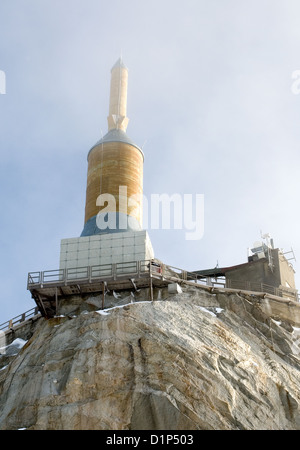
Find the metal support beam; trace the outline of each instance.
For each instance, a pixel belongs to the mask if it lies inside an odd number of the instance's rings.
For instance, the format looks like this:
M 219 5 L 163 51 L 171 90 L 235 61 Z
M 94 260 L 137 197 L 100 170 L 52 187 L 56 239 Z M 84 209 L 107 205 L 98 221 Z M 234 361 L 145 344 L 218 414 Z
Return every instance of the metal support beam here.
M 58 291 L 56 286 L 55 293 L 55 302 L 56 316 L 58 315 Z
M 44 312 L 45 316 L 46 317 L 47 317 L 47 313 L 44 305 L 40 294 L 38 292 L 37 294 L 38 298 Z
M 102 310 L 104 309 L 105 301 L 105 282 L 103 282 L 103 286 L 102 299 Z

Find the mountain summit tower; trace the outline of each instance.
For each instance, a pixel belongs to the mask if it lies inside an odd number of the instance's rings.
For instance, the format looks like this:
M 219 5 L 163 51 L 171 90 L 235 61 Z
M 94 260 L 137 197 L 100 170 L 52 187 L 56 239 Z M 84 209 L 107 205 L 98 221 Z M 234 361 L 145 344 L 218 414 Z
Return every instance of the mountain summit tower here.
M 143 171 L 144 155 L 141 149 L 127 136 L 126 132 L 129 119 L 127 117 L 127 100 L 128 70 L 120 57 L 111 70 L 108 124 L 108 132 L 89 150 L 87 159 L 88 163 L 84 228 L 79 238 L 63 239 L 61 243 L 60 268 L 65 269 L 105 264 L 124 263 L 132 261 L 146 260 L 154 258 L 152 246 L 147 232 L 142 229 L 142 213 Z
M 113 67 L 111 71 L 111 79 L 108 124 L 108 133 L 92 147 L 88 154 L 88 166 L 85 213 L 85 222 L 81 237 L 110 232 L 116 232 L 128 230 L 142 230 L 142 224 L 143 163 L 144 157 L 142 150 L 127 136 L 126 131 L 128 122 L 127 113 L 127 96 L 128 70 L 120 58 Z

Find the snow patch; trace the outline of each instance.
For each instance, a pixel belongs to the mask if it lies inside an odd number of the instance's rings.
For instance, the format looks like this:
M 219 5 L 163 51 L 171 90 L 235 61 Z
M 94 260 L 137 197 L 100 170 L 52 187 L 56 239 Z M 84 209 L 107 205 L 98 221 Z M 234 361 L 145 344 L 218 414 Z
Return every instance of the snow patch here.
M 291 348 L 293 355 L 298 356 L 300 352 L 300 328 L 298 327 L 292 326 L 293 330 L 292 334 L 293 336 L 293 342 Z
M 137 304 L 145 303 L 149 304 L 153 302 L 147 301 L 141 301 L 139 302 L 132 302 L 121 305 L 113 306 L 115 307 L 108 308 L 101 310 L 99 310 L 95 311 L 99 314 L 104 315 L 108 315 L 109 313 L 109 311 L 116 309 L 124 308 L 126 306 L 131 306 Z
M 207 309 L 207 308 L 200 306 L 196 306 L 200 309 L 205 312 L 206 312 L 215 317 L 217 317 L 217 314 L 219 314 L 225 309 L 218 307 L 211 307 L 211 309 Z
M 20 349 L 27 343 L 27 340 L 24 340 L 20 338 L 18 338 L 14 340 L 10 345 L 13 345 Z
M 271 319 L 276 325 L 280 326 L 281 325 L 281 321 L 275 320 L 276 319 Z
M 101 315 L 109 315 L 110 313 L 105 310 L 97 310 L 96 312 Z
M 25 345 L 27 341 L 20 338 L 16 338 L 12 343 L 4 347 L 1 347 L 0 350 L 0 354 L 4 354 L 15 355 L 18 353 L 19 353 L 20 349 Z
M 205 312 L 206 312 L 215 317 L 217 317 L 217 315 L 213 312 L 209 310 L 204 307 L 200 306 L 197 306 L 198 308 Z

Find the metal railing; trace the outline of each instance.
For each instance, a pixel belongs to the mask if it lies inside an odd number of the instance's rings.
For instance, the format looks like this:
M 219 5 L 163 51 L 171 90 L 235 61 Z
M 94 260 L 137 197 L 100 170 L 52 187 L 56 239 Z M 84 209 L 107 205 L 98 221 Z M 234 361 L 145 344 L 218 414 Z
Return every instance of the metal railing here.
M 66 284 L 74 282 L 90 282 L 102 280 L 111 280 L 109 279 L 117 280 L 118 278 L 132 276 L 143 276 L 144 274 L 148 274 L 151 266 L 149 260 L 144 261 L 136 261 L 108 264 L 63 269 L 51 270 L 36 272 L 30 272 L 28 275 L 27 288 L 29 289 L 35 286 L 53 285 Z
M 137 278 L 149 275 L 159 278 L 170 279 L 186 281 L 192 281 L 198 284 L 204 285 L 225 287 L 225 278 L 211 279 L 213 278 L 204 278 L 194 273 L 176 267 L 163 264 L 154 263 L 149 260 L 142 260 L 140 261 L 135 261 L 111 264 L 107 264 L 90 266 L 34 272 L 29 272 L 27 286 L 29 290 L 37 286 L 51 286 L 84 282 L 90 282 L 102 280 L 117 280 L 121 278 L 137 277 Z
M 182 280 L 189 280 L 201 285 L 239 290 L 265 293 L 273 295 L 278 297 L 285 298 L 289 298 L 295 301 L 299 302 L 300 298 L 297 290 L 292 288 L 278 287 L 271 286 L 264 283 L 226 279 L 224 276 L 215 278 L 211 277 L 205 277 L 196 274 L 192 272 L 185 271 L 171 266 L 163 265 L 162 273 L 167 275 L 169 271 L 174 273 L 176 277 Z
M 75 268 L 62 269 L 34 272 L 28 274 L 27 288 L 32 290 L 36 286 L 42 286 L 60 285 L 77 282 L 90 282 L 102 280 L 106 281 L 110 279 L 115 280 L 126 277 L 142 277 L 146 275 L 172 280 L 191 281 L 198 285 L 232 289 L 267 293 L 284 298 L 291 298 L 296 301 L 299 301 L 297 290 L 286 288 L 276 288 L 267 284 L 244 281 L 232 280 L 227 280 L 223 277 L 214 278 L 208 277 L 203 277 L 194 273 L 175 267 L 164 264 L 158 264 L 148 260 L 142 260 L 123 263 L 109 264 L 90 266 Z M 38 308 L 35 307 L 1 324 L 0 325 L 0 330 L 5 330 L 25 321 L 38 313 Z
M 289 288 L 278 288 L 262 283 L 251 282 L 247 281 L 231 280 L 221 277 L 214 278 L 210 277 L 204 277 L 195 273 L 161 263 L 161 264 L 148 260 L 142 260 L 140 261 L 134 261 L 81 267 L 34 272 L 29 273 L 27 287 L 29 290 L 38 285 L 43 287 L 44 286 L 69 284 L 75 282 L 86 282 L 116 280 L 126 277 L 142 277 L 146 275 L 167 279 L 187 281 L 191 281 L 199 285 L 203 285 L 207 286 L 268 293 L 280 297 L 291 298 L 298 301 L 298 294 L 297 290 Z
M 290 288 L 278 287 L 274 287 L 263 283 L 244 281 L 232 280 L 226 279 L 226 287 L 228 288 L 246 290 L 251 291 L 262 292 L 266 293 L 280 297 L 287 298 L 291 298 L 296 301 L 299 301 L 298 294 L 297 290 Z
M 1 324 L 0 325 L 0 330 L 4 330 L 12 328 L 16 325 L 21 323 L 38 314 L 39 314 L 38 308 L 36 307 L 35 307 Z

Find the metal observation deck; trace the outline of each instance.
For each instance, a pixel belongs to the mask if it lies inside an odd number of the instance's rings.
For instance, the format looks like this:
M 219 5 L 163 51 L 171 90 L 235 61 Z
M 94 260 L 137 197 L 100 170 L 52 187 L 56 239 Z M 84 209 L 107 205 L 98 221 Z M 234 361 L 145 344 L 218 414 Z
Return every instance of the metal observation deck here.
M 112 291 L 149 288 L 149 300 L 153 300 L 153 287 L 164 287 L 171 283 L 192 282 L 192 284 L 204 287 L 227 289 L 241 291 L 261 292 L 279 297 L 289 298 L 291 300 L 298 301 L 297 290 L 295 294 L 266 284 L 227 280 L 223 277 L 214 278 L 201 275 L 151 260 L 143 260 L 123 263 L 109 264 L 34 272 L 28 274 L 27 288 L 30 292 L 37 305 L 38 309 L 43 316 L 49 318 L 57 314 L 60 299 L 73 295 L 103 294 L 102 305 L 104 309 L 105 294 L 108 290 Z
M 153 285 L 162 287 L 173 281 L 169 279 L 167 281 L 163 275 L 163 266 L 148 260 L 143 261 L 135 261 L 123 263 L 107 264 L 74 268 L 52 270 L 37 272 L 32 272 L 28 274 L 27 288 L 31 293 L 41 314 L 46 317 L 52 317 L 57 314 L 59 299 L 72 295 L 80 295 L 98 293 L 103 293 L 103 307 L 104 305 L 104 298 L 106 290 L 117 290 L 136 289 L 150 287 L 150 300 L 153 299 Z

